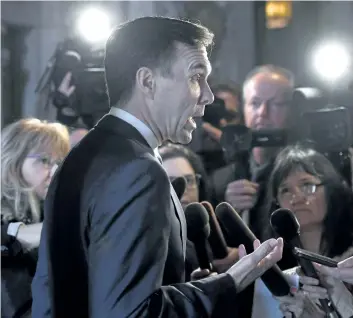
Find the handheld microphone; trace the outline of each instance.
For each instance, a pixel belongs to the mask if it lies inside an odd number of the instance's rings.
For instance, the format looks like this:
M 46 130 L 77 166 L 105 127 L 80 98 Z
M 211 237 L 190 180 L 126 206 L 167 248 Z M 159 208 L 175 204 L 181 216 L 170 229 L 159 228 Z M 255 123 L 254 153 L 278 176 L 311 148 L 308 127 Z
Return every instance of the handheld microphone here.
M 184 193 L 186 188 L 186 181 L 184 177 L 177 177 L 171 182 L 174 189 L 177 195 L 179 200 L 180 200 Z
M 301 249 L 303 248 L 300 238 L 300 225 L 297 219 L 291 210 L 281 208 L 275 211 L 271 214 L 270 221 L 271 227 L 279 236 L 283 237 L 285 243 L 289 245 L 295 258 L 296 258 L 298 263 L 301 267 L 305 275 L 320 280 L 320 279 L 312 263 L 312 262 L 297 256 L 293 250 L 297 247 Z M 326 299 L 320 299 L 320 303 L 325 313 L 330 317 L 339 317 L 338 314 L 330 301 Z
M 230 204 L 223 202 L 216 207 L 216 214 L 226 239 L 229 246 L 238 246 L 243 243 L 248 252 L 253 251 L 253 242 L 257 239 L 251 230 L 250 230 Z M 261 278 L 272 294 L 278 297 L 290 295 L 290 286 L 280 268 L 276 265 L 275 265 L 264 273 Z
M 210 231 L 210 235 L 208 239 L 213 255 L 215 259 L 222 259 L 228 256 L 228 254 L 227 245 L 225 240 L 221 229 L 212 206 L 209 202 L 205 201 L 201 202 L 201 203 L 206 210 L 208 214 L 209 218 Z
M 211 270 L 211 262 L 208 255 L 206 247 L 208 243 L 208 238 L 210 234 L 209 216 L 205 208 L 199 203 L 192 203 L 187 205 L 185 209 L 185 214 L 187 225 L 187 236 L 190 241 L 194 243 L 195 248 L 199 265 L 201 269 L 206 269 Z

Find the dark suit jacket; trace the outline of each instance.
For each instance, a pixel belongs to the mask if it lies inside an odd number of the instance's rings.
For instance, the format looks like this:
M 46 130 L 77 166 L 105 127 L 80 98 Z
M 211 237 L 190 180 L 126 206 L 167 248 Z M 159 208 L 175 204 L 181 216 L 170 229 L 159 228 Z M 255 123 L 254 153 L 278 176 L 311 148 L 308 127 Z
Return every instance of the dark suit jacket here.
M 34 307 L 40 307 L 45 273 L 48 269 L 52 317 L 98 317 L 196 317 L 223 316 L 224 309 L 234 309 L 235 286 L 232 278 L 227 273 L 191 283 L 184 283 L 186 236 L 185 218 L 179 202 L 164 170 L 145 140 L 134 127 L 115 117 L 107 115 L 96 126 L 69 154 L 62 165 L 57 171 L 50 186 L 45 204 L 45 222 L 35 283 L 33 287 Z M 41 318 L 40 313 L 45 310 L 43 301 L 43 307 L 34 318 Z M 45 264 L 47 255 L 49 265 Z

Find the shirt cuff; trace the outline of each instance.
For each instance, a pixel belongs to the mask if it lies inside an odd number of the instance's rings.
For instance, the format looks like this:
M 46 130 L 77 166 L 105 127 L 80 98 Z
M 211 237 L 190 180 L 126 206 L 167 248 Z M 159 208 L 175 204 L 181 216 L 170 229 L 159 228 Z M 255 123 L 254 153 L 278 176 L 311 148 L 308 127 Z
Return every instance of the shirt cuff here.
M 14 237 L 17 237 L 18 232 L 21 225 L 26 225 L 22 222 L 13 222 L 9 223 L 7 230 L 7 234 Z

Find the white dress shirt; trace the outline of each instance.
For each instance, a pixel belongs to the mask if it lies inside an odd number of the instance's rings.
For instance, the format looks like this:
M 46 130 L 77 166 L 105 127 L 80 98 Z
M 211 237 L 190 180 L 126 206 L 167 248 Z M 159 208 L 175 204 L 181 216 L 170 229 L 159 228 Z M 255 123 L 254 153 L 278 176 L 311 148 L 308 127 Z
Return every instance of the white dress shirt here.
M 116 107 L 111 107 L 109 114 L 113 116 L 117 117 L 135 127 L 143 137 L 144 137 L 148 144 L 153 150 L 156 158 L 161 162 L 161 158 L 158 151 L 158 141 L 156 137 L 152 131 L 147 125 L 137 118 L 128 112 L 120 108 Z

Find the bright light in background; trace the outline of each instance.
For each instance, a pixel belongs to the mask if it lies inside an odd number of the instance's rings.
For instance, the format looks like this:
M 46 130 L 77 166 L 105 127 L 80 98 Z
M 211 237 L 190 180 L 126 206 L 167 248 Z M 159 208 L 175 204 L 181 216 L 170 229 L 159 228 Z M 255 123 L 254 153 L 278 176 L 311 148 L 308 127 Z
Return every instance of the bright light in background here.
M 89 42 L 94 43 L 101 42 L 107 40 L 109 36 L 111 31 L 111 27 L 110 20 L 107 14 L 101 10 L 97 8 L 89 8 L 82 12 L 79 17 L 77 25 L 78 30 L 81 35 Z
M 313 56 L 313 61 L 314 67 L 317 73 L 323 78 L 330 81 L 335 81 L 341 77 L 347 72 L 351 62 L 350 59 L 349 53 L 346 48 L 342 45 L 338 43 L 328 43 L 321 46 L 316 49 Z

